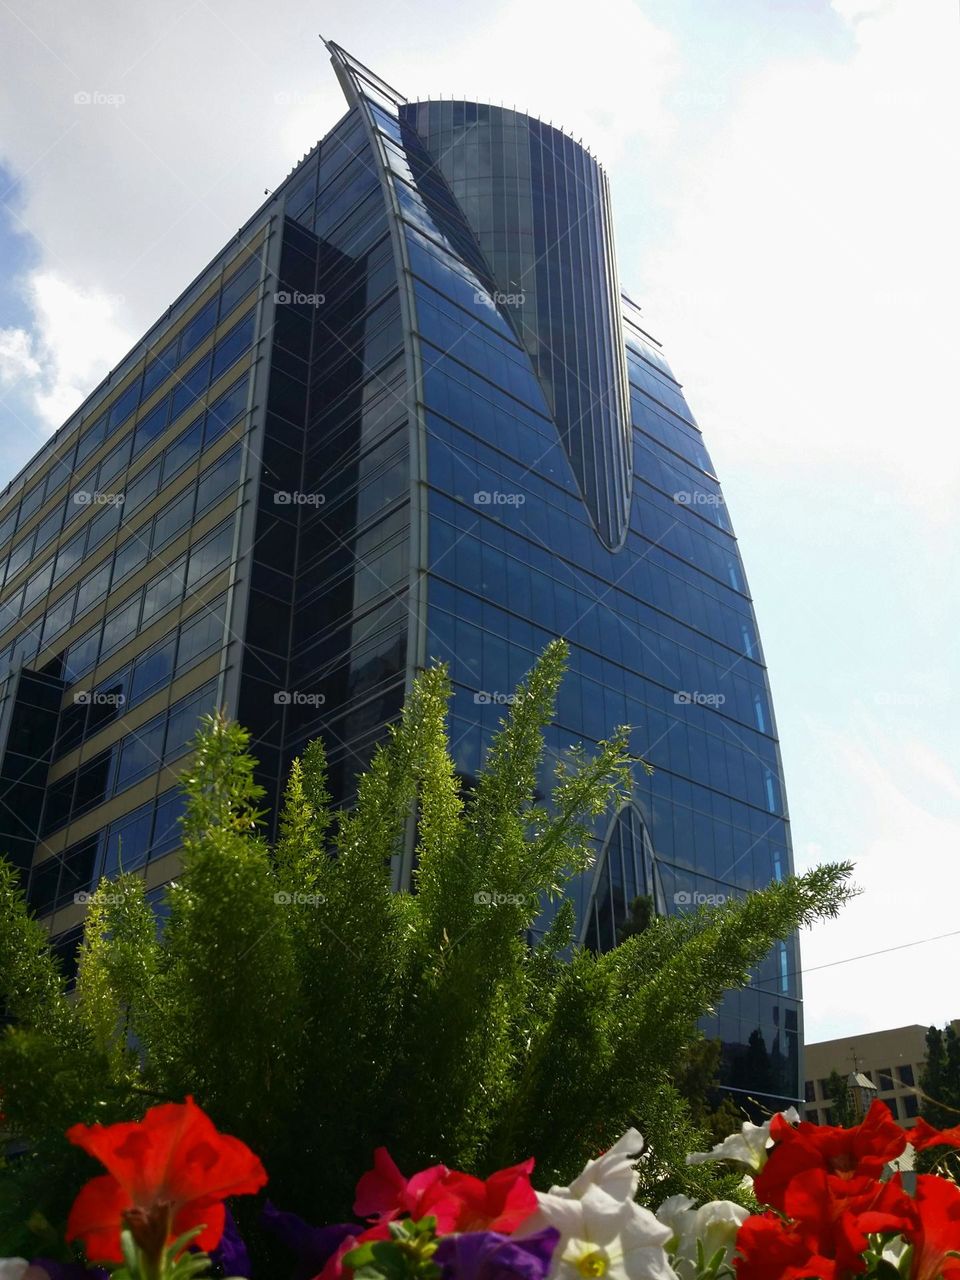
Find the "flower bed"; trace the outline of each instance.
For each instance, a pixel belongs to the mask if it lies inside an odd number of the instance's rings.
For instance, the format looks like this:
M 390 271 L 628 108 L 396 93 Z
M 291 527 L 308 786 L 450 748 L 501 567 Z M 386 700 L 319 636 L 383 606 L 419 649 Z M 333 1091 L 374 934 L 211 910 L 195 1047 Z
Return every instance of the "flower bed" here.
M 944 1175 L 895 1172 L 893 1164 L 907 1148 L 960 1147 L 960 1127 L 937 1131 L 922 1120 L 907 1135 L 876 1101 L 860 1126 L 847 1129 L 801 1123 L 795 1111 L 780 1113 L 765 1125 L 748 1124 L 709 1152 L 688 1156 L 688 1162 L 730 1161 L 744 1168 L 743 1191 L 756 1197 L 757 1213 L 729 1200 L 696 1205 L 687 1196 L 672 1196 L 654 1211 L 636 1203 L 637 1163 L 647 1158 L 642 1136 L 632 1128 L 567 1186 L 538 1192 L 532 1184 L 533 1158 L 482 1179 L 437 1164 L 406 1178 L 383 1147 L 356 1187 L 355 1222 L 315 1227 L 266 1201 L 259 1227 L 288 1247 L 291 1280 L 719 1280 L 726 1275 L 741 1280 L 853 1280 L 960 1280 L 960 1187 Z M 251 1276 L 248 1254 L 224 1202 L 230 1197 L 256 1194 L 268 1180 L 262 1164 L 242 1141 L 220 1133 L 190 1098 L 150 1109 L 141 1122 L 73 1127 L 67 1136 L 107 1168 L 78 1193 L 68 1224 L 67 1237 L 82 1244 L 89 1265 L 18 1259 L 0 1260 L 0 1280 L 75 1280 L 112 1275 L 113 1280 L 187 1280 L 206 1275 Z

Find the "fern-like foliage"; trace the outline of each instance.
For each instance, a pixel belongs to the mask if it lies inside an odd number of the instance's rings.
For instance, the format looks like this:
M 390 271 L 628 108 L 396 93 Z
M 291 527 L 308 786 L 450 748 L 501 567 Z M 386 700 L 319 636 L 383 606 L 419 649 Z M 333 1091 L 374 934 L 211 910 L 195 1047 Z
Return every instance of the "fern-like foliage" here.
M 558 764 L 550 803 L 539 803 L 535 783 L 567 651 L 554 642 L 521 684 L 473 789 L 465 793 L 453 766 L 446 728 L 450 683 L 442 667 L 424 672 L 360 783 L 350 812 L 332 812 L 322 743 L 314 742 L 291 768 L 275 847 L 263 840 L 248 734 L 218 714 L 205 721 L 183 777 L 186 796 L 181 873 L 167 890 L 165 927 L 159 931 L 136 875 L 101 884 L 88 912 L 75 994 L 68 995 L 42 928 L 31 919 L 12 869 L 0 864 L 0 996 L 10 1016 L 0 1044 L 5 1121 L 24 1154 L 0 1169 L 0 1239 L 29 1255 L 62 1229 L 71 1198 L 90 1167 L 62 1138 L 69 1123 L 137 1117 L 154 1101 L 193 1094 L 221 1128 L 246 1140 L 265 1161 L 272 1200 L 317 1222 L 349 1220 L 353 1187 L 376 1145 L 386 1144 L 406 1171 L 439 1161 L 480 1174 L 535 1154 L 540 1186 L 567 1179 L 632 1123 L 647 1135 L 652 1155 L 641 1165 L 645 1193 L 725 1194 L 731 1187 L 713 1167 L 685 1168 L 684 1155 L 704 1139 L 671 1079 L 697 1034 L 695 1022 L 762 959 L 775 941 L 838 911 L 849 894 L 849 865 L 826 866 L 713 909 L 652 924 L 603 956 L 575 946 L 566 883 L 589 865 L 594 820 L 624 799 L 637 760 L 628 754 L 626 729 L 617 729 L 591 755 L 577 748 Z M 413 866 L 413 892 L 395 892 L 399 867 Z M 257 1206 L 243 1203 L 238 1210 L 250 1235 Z M 551 925 L 538 940 L 536 925 L 554 899 Z

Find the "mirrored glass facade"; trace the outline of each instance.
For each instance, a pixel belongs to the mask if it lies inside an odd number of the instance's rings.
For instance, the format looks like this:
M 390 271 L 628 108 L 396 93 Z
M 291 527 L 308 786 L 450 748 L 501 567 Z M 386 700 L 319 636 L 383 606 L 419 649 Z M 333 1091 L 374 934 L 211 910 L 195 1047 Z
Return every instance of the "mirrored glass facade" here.
M 344 803 L 418 670 L 441 659 L 453 674 L 452 741 L 460 773 L 473 778 L 514 686 L 553 636 L 569 640 L 570 670 L 549 735 L 544 790 L 556 757 L 574 741 L 595 742 L 624 722 L 655 773 L 638 772 L 631 804 L 597 825 L 595 867 L 570 886 L 583 944 L 612 947 L 637 895 L 648 895 L 660 913 L 743 894 L 792 870 L 788 823 L 769 687 L 740 555 L 714 468 L 679 384 L 616 273 L 607 179 L 594 157 L 562 132 L 516 112 L 466 102 L 410 103 L 336 45 L 328 46 L 350 109 L 103 385 L 0 497 L 0 838 L 25 872 L 32 901 L 68 950 L 91 885 L 120 865 L 141 868 L 153 887 L 176 873 L 176 771 L 200 712 L 220 704 L 250 728 L 273 812 L 287 763 L 315 735 L 326 739 L 335 794 Z M 729 997 L 704 1029 L 723 1038 L 726 1087 L 771 1101 L 796 1097 L 801 1033 L 797 948 L 793 942 L 769 956 L 745 991 Z M 409 882 L 408 857 L 395 866 L 397 884 Z

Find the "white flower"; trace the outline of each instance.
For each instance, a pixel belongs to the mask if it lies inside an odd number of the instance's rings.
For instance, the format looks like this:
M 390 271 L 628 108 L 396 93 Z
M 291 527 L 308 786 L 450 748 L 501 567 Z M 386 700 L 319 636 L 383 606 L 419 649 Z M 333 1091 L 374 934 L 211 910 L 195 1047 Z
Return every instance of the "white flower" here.
M 0 1280 L 21 1280 L 28 1268 L 29 1264 L 26 1259 L 18 1258 L 8 1258 L 4 1259 L 0 1259 Z
M 899 1235 L 884 1242 L 882 1246 L 882 1259 L 889 1263 L 895 1268 L 899 1270 L 901 1261 L 908 1248 L 907 1241 Z
M 588 1185 L 580 1197 L 538 1193 L 538 1211 L 522 1225 L 519 1234 L 529 1235 L 550 1225 L 561 1232 L 548 1280 L 677 1280 L 664 1248 L 671 1235 L 670 1228 L 657 1221 L 654 1215 L 631 1200 L 616 1199 L 595 1185 Z
M 631 1128 L 607 1151 L 595 1160 L 588 1160 L 583 1170 L 568 1187 L 551 1187 L 550 1194 L 554 1196 L 580 1199 L 590 1186 L 598 1187 L 614 1199 L 620 1201 L 633 1199 L 637 1190 L 638 1178 L 634 1165 L 644 1145 L 644 1139 L 636 1129 Z
M 755 1171 L 762 1169 L 766 1162 L 770 1137 L 770 1121 L 758 1126 L 747 1121 L 742 1125 L 741 1132 L 729 1135 L 723 1142 L 715 1145 L 710 1152 L 687 1155 L 686 1164 L 693 1165 L 713 1160 L 728 1160 L 738 1162 Z M 780 1113 L 790 1124 L 797 1124 L 800 1118 L 795 1107 Z
M 682 1195 L 675 1195 L 664 1202 L 657 1211 L 656 1217 L 671 1229 L 672 1237 L 669 1248 L 673 1256 L 673 1265 L 679 1276 L 693 1280 L 699 1274 L 698 1243 L 702 1246 L 703 1261 L 711 1260 L 719 1249 L 724 1249 L 724 1262 L 731 1261 L 739 1228 L 749 1215 L 747 1210 L 730 1201 L 711 1201 L 695 1209 L 690 1199 Z

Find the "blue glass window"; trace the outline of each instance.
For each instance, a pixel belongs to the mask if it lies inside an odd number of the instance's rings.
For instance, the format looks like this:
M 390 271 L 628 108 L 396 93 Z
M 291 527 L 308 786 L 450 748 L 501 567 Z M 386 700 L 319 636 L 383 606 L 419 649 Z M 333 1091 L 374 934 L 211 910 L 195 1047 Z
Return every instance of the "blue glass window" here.
M 107 433 L 111 434 L 120 427 L 133 411 L 138 403 L 140 391 L 140 379 L 138 376 L 115 402 L 109 412 L 107 428 Z
M 165 546 L 188 527 L 193 517 L 194 505 L 194 489 L 190 487 L 157 516 L 154 524 L 151 553 L 155 555 Z
M 196 584 L 228 562 L 232 552 L 234 532 L 234 522 L 232 518 L 191 550 L 187 580 L 187 590 L 192 589 Z
M 233 275 L 223 286 L 221 293 L 220 318 L 225 318 L 236 305 L 250 290 L 259 281 L 261 270 L 259 258 L 252 258 L 249 262 Z
M 147 587 L 144 594 L 142 626 L 146 627 L 151 620 L 163 612 L 171 605 L 182 598 L 184 582 L 183 576 L 184 558 L 181 558 L 174 567 Z
M 166 396 L 142 419 L 137 423 L 135 435 L 135 448 L 137 452 L 144 449 L 166 429 L 169 416 L 170 404 L 170 397 Z
M 75 464 L 76 468 L 102 443 L 106 436 L 106 415 L 104 415 L 91 426 L 86 429 L 79 441 Z
M 171 402 L 171 421 L 177 418 L 190 407 L 202 399 L 208 384 L 211 358 L 208 354 L 195 367 L 182 377 L 172 393 Z
M 141 399 L 146 399 L 174 369 L 176 365 L 176 353 L 179 339 L 175 338 L 153 358 L 147 366 L 144 374 Z
M 109 586 L 110 572 L 110 566 L 109 562 L 102 565 L 92 573 L 83 579 L 78 589 L 75 617 L 78 618 L 106 595 Z
M 102 656 L 106 655 L 122 645 L 136 633 L 140 606 L 140 599 L 138 594 L 134 599 L 109 615 L 105 621 L 102 645 Z
M 205 448 L 221 436 L 246 409 L 248 390 L 248 377 L 245 375 L 210 406 L 206 413 L 204 443 Z
M 133 664 L 130 688 L 130 706 L 136 705 L 168 683 L 173 673 L 174 654 L 176 645 L 176 635 L 172 634 L 154 648 L 139 657 Z
M 151 857 L 157 857 L 178 847 L 181 842 L 181 819 L 185 809 L 185 798 L 178 789 L 166 793 L 157 800 L 151 851 Z
M 120 791 L 134 782 L 156 770 L 162 762 L 165 715 L 161 713 L 135 732 L 122 740 L 116 774 L 115 790 Z
M 155 496 L 160 486 L 160 480 L 161 462 L 158 458 L 147 470 L 143 472 L 126 487 L 122 516 L 125 521 L 131 519 L 135 513 Z
M 183 361 L 203 340 L 215 327 L 217 316 L 218 299 L 214 297 L 190 320 L 181 333 L 178 355 L 178 360 Z
M 253 338 L 254 328 L 254 316 L 252 312 L 234 325 L 227 335 L 219 340 L 214 351 L 211 381 L 215 381 L 224 372 L 249 348 Z
M 189 463 L 199 455 L 202 439 L 202 422 L 198 419 L 194 425 L 185 431 L 164 451 L 161 486 L 165 485 Z
M 153 818 L 153 802 L 148 802 L 123 818 L 111 824 L 106 841 L 102 874 L 112 880 L 120 873 L 133 871 L 144 864 L 148 855 Z

